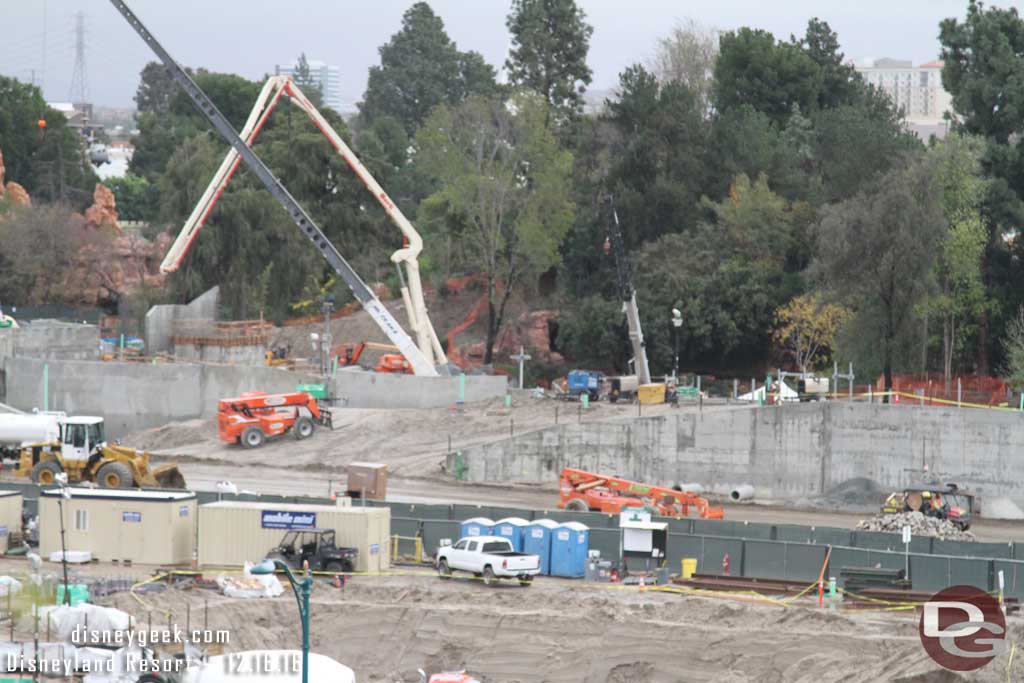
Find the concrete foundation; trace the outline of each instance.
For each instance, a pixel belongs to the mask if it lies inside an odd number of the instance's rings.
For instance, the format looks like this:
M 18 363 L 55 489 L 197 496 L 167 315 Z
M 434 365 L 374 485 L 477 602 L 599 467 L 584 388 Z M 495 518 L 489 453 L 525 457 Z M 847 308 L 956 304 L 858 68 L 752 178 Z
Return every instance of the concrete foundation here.
M 700 482 L 719 491 L 740 484 L 752 484 L 760 497 L 802 497 L 819 495 L 850 478 L 867 477 L 888 490 L 921 482 L 925 464 L 933 477 L 973 489 L 983 496 L 1007 495 L 1019 503 L 1024 499 L 1024 413 L 1005 411 L 868 404 L 818 403 L 756 408 L 732 408 L 622 421 L 561 425 L 470 448 L 449 456 L 448 471 L 474 482 L 555 482 L 564 466 L 614 474 L 649 483 Z
M 20 356 L 52 360 L 97 360 L 100 354 L 100 330 L 96 325 L 71 323 L 54 320 L 36 320 L 29 322 L 22 322 L 18 328 L 0 328 L 0 362 L 10 356 Z
M 145 319 L 145 338 L 147 354 L 172 351 L 171 338 L 173 334 L 174 322 L 179 319 L 200 320 L 216 320 L 218 316 L 219 287 L 213 287 L 186 305 L 161 305 L 153 306 L 147 313 Z
M 180 361 L 189 362 L 218 363 L 249 365 L 260 365 L 265 364 L 266 346 L 229 346 L 201 345 L 176 343 L 173 350 L 175 358 Z

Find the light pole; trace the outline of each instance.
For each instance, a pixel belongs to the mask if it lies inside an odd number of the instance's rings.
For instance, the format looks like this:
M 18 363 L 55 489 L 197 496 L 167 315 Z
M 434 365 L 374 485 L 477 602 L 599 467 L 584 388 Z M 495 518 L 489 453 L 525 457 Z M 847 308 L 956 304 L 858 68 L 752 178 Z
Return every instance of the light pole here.
M 302 683 L 309 683 L 309 651 L 310 647 L 309 630 L 309 610 L 311 590 L 313 583 L 313 579 L 309 569 L 308 562 L 304 562 L 304 574 L 301 582 L 296 578 L 288 565 L 280 560 L 269 558 L 251 568 L 250 572 L 256 575 L 273 574 L 276 569 L 282 570 L 286 576 L 295 595 L 302 625 Z
M 65 528 L 63 510 L 63 501 L 71 498 L 67 475 L 64 471 L 55 475 L 55 482 L 60 486 L 60 495 L 58 499 L 62 555 L 62 561 L 64 592 L 64 605 L 71 607 L 70 590 L 68 572 L 67 551 L 65 537 Z
M 677 379 L 678 375 L 679 353 L 679 332 L 683 322 L 681 311 L 676 308 L 672 308 L 672 314 L 673 336 L 674 352 L 673 379 Z

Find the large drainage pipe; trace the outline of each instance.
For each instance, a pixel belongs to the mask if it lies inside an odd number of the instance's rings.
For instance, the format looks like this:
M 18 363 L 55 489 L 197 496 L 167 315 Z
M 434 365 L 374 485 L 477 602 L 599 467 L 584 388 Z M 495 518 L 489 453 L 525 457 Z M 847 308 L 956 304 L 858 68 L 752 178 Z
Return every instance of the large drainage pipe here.
M 731 501 L 739 501 L 752 499 L 754 496 L 754 489 L 752 485 L 740 485 L 732 489 L 730 495 Z

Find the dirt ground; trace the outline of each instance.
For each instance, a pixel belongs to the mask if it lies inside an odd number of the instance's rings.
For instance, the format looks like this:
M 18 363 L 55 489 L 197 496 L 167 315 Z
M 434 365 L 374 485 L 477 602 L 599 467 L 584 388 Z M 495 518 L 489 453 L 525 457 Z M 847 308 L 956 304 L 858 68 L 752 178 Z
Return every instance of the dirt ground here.
M 312 649 L 354 668 L 359 682 L 392 683 L 417 681 L 417 667 L 432 673 L 463 667 L 486 683 L 666 683 L 706 681 L 812 683 L 836 681 L 987 681 L 1020 680 L 1024 677 L 1024 658 L 1003 655 L 978 673 L 959 676 L 941 670 L 926 656 L 917 636 L 917 616 L 908 612 L 856 611 L 816 607 L 816 600 L 804 598 L 784 603 L 764 598 L 669 593 L 542 578 L 526 589 L 510 583 L 492 589 L 468 580 L 441 581 L 425 570 L 412 569 L 396 576 L 351 578 L 344 591 L 318 579 L 312 598 Z M 300 647 L 300 626 L 290 590 L 276 599 L 228 599 L 213 591 L 169 589 L 161 593 L 115 594 L 98 602 L 130 612 L 143 626 L 226 629 L 230 636 L 224 651 Z M 1024 618 L 1010 617 L 1009 638 L 1018 644 L 1024 636 Z

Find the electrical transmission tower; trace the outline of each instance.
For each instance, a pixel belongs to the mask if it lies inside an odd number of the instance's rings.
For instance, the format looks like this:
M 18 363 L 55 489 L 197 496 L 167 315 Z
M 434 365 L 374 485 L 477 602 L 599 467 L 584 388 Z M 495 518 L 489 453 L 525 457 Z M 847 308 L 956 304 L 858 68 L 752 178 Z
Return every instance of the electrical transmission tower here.
M 86 70 L 85 47 L 85 13 L 80 11 L 75 14 L 75 26 L 74 30 L 75 40 L 75 60 L 68 99 L 73 103 L 84 103 L 88 101 L 88 87 Z

